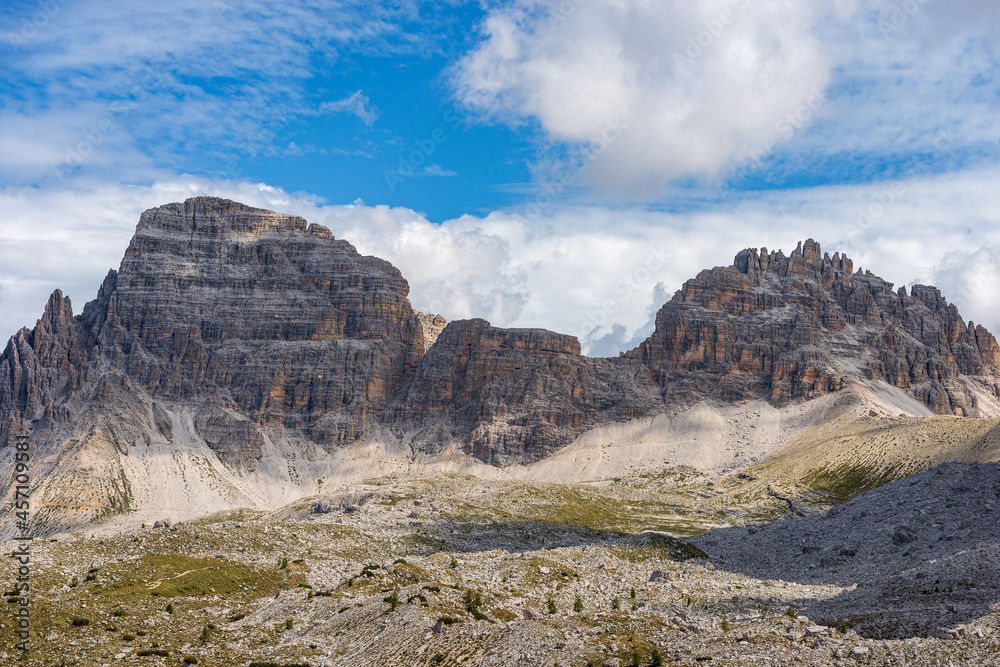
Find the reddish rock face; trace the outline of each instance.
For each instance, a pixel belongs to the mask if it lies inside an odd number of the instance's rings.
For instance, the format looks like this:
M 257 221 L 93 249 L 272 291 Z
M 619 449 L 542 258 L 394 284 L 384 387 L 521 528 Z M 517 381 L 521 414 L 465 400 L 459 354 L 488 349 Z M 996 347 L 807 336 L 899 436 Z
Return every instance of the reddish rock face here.
M 838 253 L 831 257 L 821 252 L 820 245 L 809 239 L 787 257 L 780 252 L 745 250 L 737 255 L 733 266 L 705 271 L 689 282 L 658 312 L 654 334 L 626 356 L 651 367 L 667 401 L 709 397 L 733 402 L 763 396 L 777 406 L 840 389 L 854 376 L 882 380 L 912 393 L 938 413 L 978 416 L 977 400 L 960 376 L 979 377 L 990 391 L 998 391 L 997 341 L 984 328 L 965 323 L 954 306 L 947 303 L 936 288 L 915 285 L 910 295 L 868 272 L 854 274 L 852 261 Z
M 540 459 L 572 441 L 579 433 L 596 424 L 630 419 L 661 411 L 664 407 L 651 375 L 643 365 L 620 359 L 592 359 L 581 356 L 577 338 L 539 329 L 499 329 L 480 319 L 450 322 L 423 359 L 399 406 L 387 416 L 387 423 L 416 430 L 412 442 L 420 451 L 432 453 L 454 444 L 467 445 L 473 455 L 495 466 Z

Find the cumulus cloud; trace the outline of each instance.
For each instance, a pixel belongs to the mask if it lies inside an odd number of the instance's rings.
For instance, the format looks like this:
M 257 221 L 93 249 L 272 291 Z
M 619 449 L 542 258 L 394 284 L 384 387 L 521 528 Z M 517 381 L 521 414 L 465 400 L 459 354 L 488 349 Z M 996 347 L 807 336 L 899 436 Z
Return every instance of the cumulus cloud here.
M 1000 332 L 995 276 L 1000 272 L 1000 197 L 995 188 L 998 170 L 981 170 L 872 185 L 776 191 L 690 212 L 672 213 L 639 206 L 553 207 L 532 221 L 514 212 L 498 211 L 482 217 L 469 215 L 438 223 L 411 209 L 363 204 L 331 205 L 319 199 L 260 184 L 241 182 L 214 183 L 195 177 L 165 179 L 151 186 L 96 185 L 91 188 L 51 192 L 40 198 L 31 189 L 0 191 L 0 232 L 6 240 L 0 248 L 0 320 L 2 337 L 36 321 L 49 293 L 57 287 L 72 297 L 77 310 L 94 295 L 107 270 L 118 265 L 142 210 L 202 194 L 222 196 L 254 205 L 296 214 L 328 226 L 338 238 L 350 240 L 362 253 L 384 257 L 400 269 L 410 284 L 410 299 L 416 309 L 444 315 L 448 320 L 482 316 L 498 326 L 542 327 L 578 336 L 589 354 L 614 356 L 650 335 L 656 310 L 687 280 L 704 268 L 730 264 L 739 249 L 763 246 L 788 252 L 807 236 L 820 241 L 827 252 L 846 251 L 856 263 L 899 285 L 938 284 L 966 317 Z
M 481 25 L 482 40 L 455 68 L 453 79 L 457 97 L 486 118 L 515 125 L 536 124 L 541 134 L 539 168 L 544 177 L 558 178 L 585 163 L 581 183 L 602 191 L 657 198 L 679 183 L 731 177 L 735 168 L 756 169 L 765 178 L 783 170 L 852 171 L 868 176 L 863 161 L 906 162 L 907 157 L 933 151 L 941 130 L 949 130 L 954 140 L 943 157 L 964 164 L 984 154 L 1000 158 L 995 139 L 1000 128 L 995 101 L 999 86 L 997 48 L 987 29 L 1000 14 L 995 4 L 964 0 L 954 3 L 886 3 L 873 0 L 843 0 L 830 4 L 780 0 L 673 0 L 651 3 L 640 0 L 519 0 L 493 8 Z M 608 126 L 626 128 L 608 138 Z
M 977 250 L 957 251 L 949 253 L 931 271 L 934 283 L 947 295 L 951 295 L 962 313 L 976 322 L 985 325 L 996 335 L 1000 335 L 997 328 L 998 318 L 996 314 L 997 306 L 1000 302 L 1000 246 L 978 248 Z
M 825 14 L 817 3 L 729 0 L 676 0 L 651 4 L 639 0 L 574 2 L 524 0 L 492 11 L 483 24 L 484 40 L 456 69 L 455 81 L 460 99 L 489 116 L 512 122 L 528 117 L 536 119 L 550 139 L 571 144 L 601 146 L 608 127 L 618 124 L 626 128 L 587 172 L 586 181 L 625 190 L 650 189 L 658 193 L 666 182 L 687 175 L 710 177 L 729 166 L 744 161 L 793 136 L 798 128 L 805 127 L 822 107 L 831 64 L 811 30 Z

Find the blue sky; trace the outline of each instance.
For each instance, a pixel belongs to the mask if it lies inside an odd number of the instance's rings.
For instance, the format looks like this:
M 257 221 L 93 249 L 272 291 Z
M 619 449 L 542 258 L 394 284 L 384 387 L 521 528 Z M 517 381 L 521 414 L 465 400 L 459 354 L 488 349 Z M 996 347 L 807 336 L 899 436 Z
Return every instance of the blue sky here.
M 163 8 L 140 2 L 5 2 L 0 18 L 0 336 L 34 322 L 49 291 L 61 287 L 80 309 L 121 255 L 142 209 L 198 194 L 215 194 L 306 216 L 403 269 L 416 307 L 453 318 L 481 316 L 503 326 L 540 326 L 573 333 L 594 354 L 613 354 L 648 335 L 654 310 L 702 267 L 728 263 L 742 246 L 790 247 L 810 235 L 896 283 L 937 282 L 966 315 L 997 329 L 1000 273 L 1000 196 L 994 193 L 1000 162 L 1000 51 L 992 31 L 1000 9 L 981 2 L 839 0 L 823 5 L 795 0 L 544 0 L 369 3 L 299 0 L 283 3 L 179 0 Z

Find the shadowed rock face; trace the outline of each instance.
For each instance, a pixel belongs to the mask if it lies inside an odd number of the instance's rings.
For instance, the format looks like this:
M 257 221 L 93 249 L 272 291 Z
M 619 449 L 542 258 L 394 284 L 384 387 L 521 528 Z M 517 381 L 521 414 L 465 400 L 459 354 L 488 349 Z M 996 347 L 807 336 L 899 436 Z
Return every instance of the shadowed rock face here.
M 819 245 L 810 239 L 786 257 L 780 252 L 749 249 L 738 254 L 732 266 L 704 271 L 685 285 L 658 313 L 654 334 L 626 356 L 651 367 L 667 401 L 686 401 L 706 397 L 735 402 L 765 396 L 776 406 L 838 390 L 854 377 L 882 380 L 911 393 L 939 414 L 980 416 L 978 399 L 963 376 L 978 377 L 985 392 L 998 396 L 998 346 L 993 336 L 985 329 L 963 321 L 954 305 L 948 304 L 935 287 L 914 286 L 910 295 L 868 272 L 855 274 L 849 258 L 822 253 Z
M 412 441 L 421 451 L 434 452 L 456 443 L 468 443 L 474 456 L 492 464 L 501 465 L 538 460 L 567 444 L 587 428 L 604 422 L 625 420 L 659 412 L 664 406 L 649 371 L 643 365 L 620 359 L 592 359 L 581 356 L 577 338 L 538 329 L 499 329 L 480 319 L 448 323 L 435 344 L 424 357 L 398 409 L 388 417 L 393 423 L 420 428 Z

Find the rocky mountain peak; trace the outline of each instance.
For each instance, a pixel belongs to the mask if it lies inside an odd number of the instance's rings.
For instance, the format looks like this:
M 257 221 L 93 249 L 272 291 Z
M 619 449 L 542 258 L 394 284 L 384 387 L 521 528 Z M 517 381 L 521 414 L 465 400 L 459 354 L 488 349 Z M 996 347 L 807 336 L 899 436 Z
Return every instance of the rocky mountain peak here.
M 912 393 L 937 413 L 978 416 L 982 397 L 994 402 L 1000 395 L 997 343 L 991 333 L 964 321 L 936 288 L 915 284 L 909 294 L 870 272 L 853 272 L 853 262 L 845 255 L 823 253 L 819 244 L 810 238 L 786 256 L 780 251 L 745 249 L 736 255 L 733 265 L 704 271 L 686 284 L 657 314 L 655 333 L 627 356 L 651 365 L 668 398 L 680 399 L 713 396 L 726 401 L 765 397 L 777 406 L 838 390 L 854 380 L 879 380 Z M 985 385 L 968 386 L 967 377 L 980 377 Z
M 741 274 L 765 274 L 772 270 L 783 276 L 790 272 L 815 279 L 833 271 L 839 271 L 848 275 L 854 275 L 853 261 L 837 252 L 832 257 L 827 253 L 822 252 L 820 244 L 811 238 L 803 242 L 799 242 L 795 250 L 787 257 L 780 251 L 769 251 L 763 247 L 758 250 L 754 248 L 745 249 L 736 255 L 733 265 Z
M 269 233 L 309 232 L 333 239 L 329 230 L 319 225 L 308 226 L 306 221 L 300 217 L 252 207 L 241 203 L 215 197 L 193 197 L 181 203 L 173 203 L 147 210 L 141 215 L 136 234 L 148 233 L 157 231 L 199 233 L 212 235 L 243 234 L 259 235 Z

